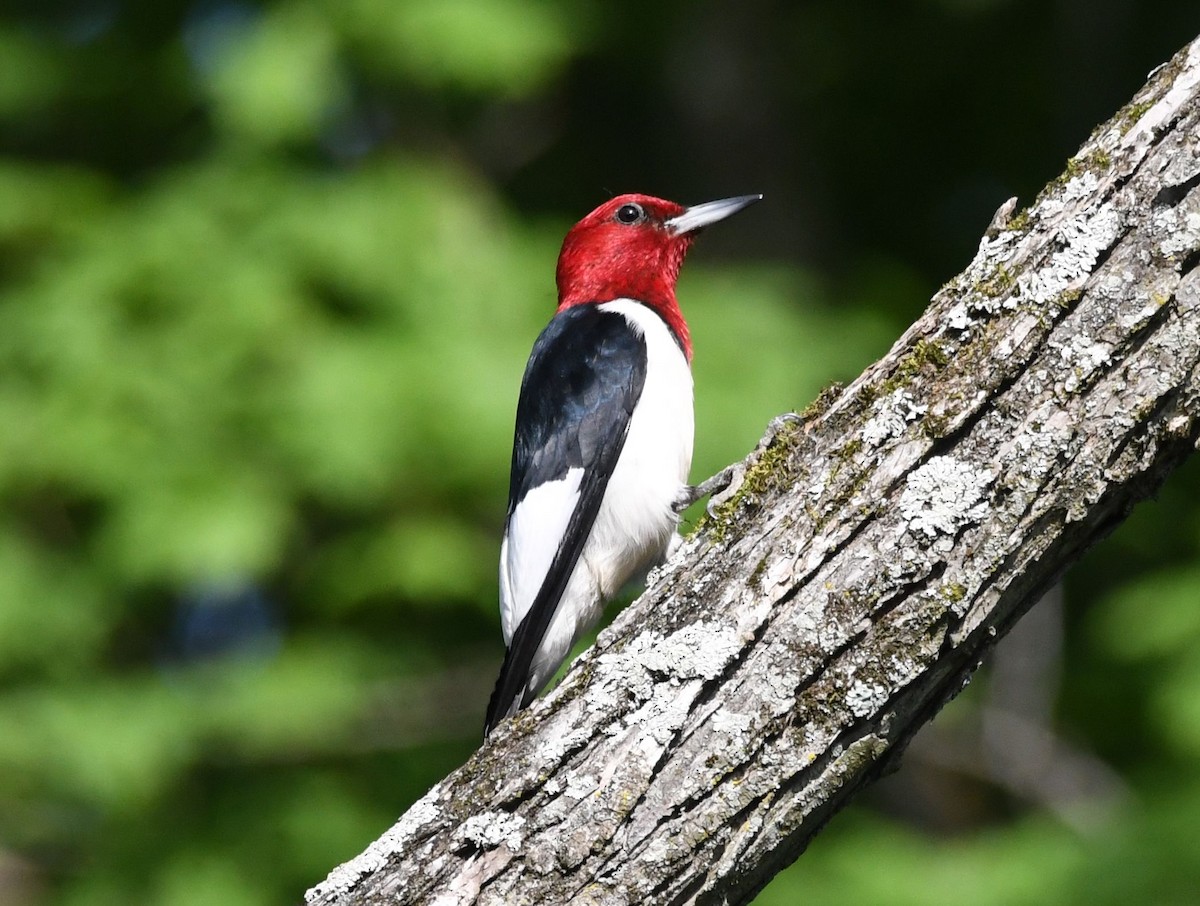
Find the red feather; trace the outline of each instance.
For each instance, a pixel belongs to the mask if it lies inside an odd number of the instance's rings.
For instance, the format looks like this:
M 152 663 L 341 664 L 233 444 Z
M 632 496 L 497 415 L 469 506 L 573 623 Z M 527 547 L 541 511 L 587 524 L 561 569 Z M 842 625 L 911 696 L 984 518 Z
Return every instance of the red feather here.
M 675 291 L 678 275 L 694 234 L 672 234 L 664 222 L 686 211 L 683 205 L 645 195 L 628 194 L 616 197 L 597 208 L 577 223 L 565 237 L 557 267 L 558 311 L 580 304 L 608 302 L 622 297 L 636 300 L 656 310 L 677 337 L 689 361 L 693 354 L 687 325 L 677 301 Z M 623 224 L 616 219 L 616 212 L 625 204 L 639 204 L 646 213 L 645 219 L 635 224 Z

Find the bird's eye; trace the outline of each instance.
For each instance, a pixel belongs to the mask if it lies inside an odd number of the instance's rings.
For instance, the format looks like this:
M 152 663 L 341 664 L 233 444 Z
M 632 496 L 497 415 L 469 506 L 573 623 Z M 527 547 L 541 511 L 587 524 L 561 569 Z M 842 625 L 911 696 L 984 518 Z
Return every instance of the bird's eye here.
M 617 211 L 615 215 L 616 220 L 623 224 L 634 224 L 645 218 L 645 213 L 643 209 L 640 205 L 632 203 L 628 203 L 621 206 Z

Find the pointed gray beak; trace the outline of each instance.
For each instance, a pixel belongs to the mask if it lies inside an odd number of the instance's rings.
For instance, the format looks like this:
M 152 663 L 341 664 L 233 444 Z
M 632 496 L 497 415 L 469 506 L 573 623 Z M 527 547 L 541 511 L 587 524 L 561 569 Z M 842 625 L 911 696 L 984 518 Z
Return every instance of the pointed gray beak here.
M 681 235 L 694 232 L 726 218 L 763 198 L 763 194 L 751 194 L 713 201 L 689 207 L 682 213 L 666 221 L 666 225 L 673 235 Z

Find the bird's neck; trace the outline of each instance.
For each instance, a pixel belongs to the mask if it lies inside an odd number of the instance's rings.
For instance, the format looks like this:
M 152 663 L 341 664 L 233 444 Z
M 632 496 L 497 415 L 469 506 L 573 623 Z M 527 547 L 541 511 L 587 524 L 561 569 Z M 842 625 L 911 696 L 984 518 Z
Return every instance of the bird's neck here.
M 650 309 L 660 316 L 675 339 L 690 365 L 692 358 L 692 347 L 688 325 L 676 300 L 673 291 L 667 296 L 654 295 L 648 298 L 633 292 L 598 294 L 591 298 L 579 297 L 566 297 L 558 306 L 557 313 L 581 304 L 601 304 L 619 299 L 629 299 L 639 303 Z
M 557 276 L 559 291 L 559 312 L 580 304 L 600 304 L 622 298 L 634 300 L 656 312 L 672 332 L 690 364 L 692 357 L 692 348 L 688 326 L 676 298 L 675 285 L 687 245 L 682 242 L 665 253 L 648 254 L 643 257 L 624 256 L 618 268 L 604 258 L 564 255 L 560 258 Z
M 668 304 L 643 302 L 663 319 L 679 345 L 689 364 L 692 360 L 692 346 L 688 326 L 672 290 Z

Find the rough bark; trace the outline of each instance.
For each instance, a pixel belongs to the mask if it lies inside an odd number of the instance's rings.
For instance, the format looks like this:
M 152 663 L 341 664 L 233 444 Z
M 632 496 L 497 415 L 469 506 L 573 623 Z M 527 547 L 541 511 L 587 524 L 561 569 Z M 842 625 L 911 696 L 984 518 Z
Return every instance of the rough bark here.
M 799 854 L 827 820 L 897 755 L 915 731 L 964 685 L 982 656 L 1061 573 L 1116 524 L 1196 447 L 1200 431 L 1200 57 L 1199 38 L 1153 75 L 1131 103 L 1093 134 L 1064 172 L 1021 214 L 1002 207 L 969 267 L 940 290 L 925 313 L 882 359 L 846 388 L 828 392 L 803 417 L 774 423 L 710 518 L 574 667 L 555 692 L 506 724 L 462 767 L 438 784 L 371 847 L 307 893 L 309 904 L 743 903 Z

